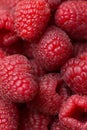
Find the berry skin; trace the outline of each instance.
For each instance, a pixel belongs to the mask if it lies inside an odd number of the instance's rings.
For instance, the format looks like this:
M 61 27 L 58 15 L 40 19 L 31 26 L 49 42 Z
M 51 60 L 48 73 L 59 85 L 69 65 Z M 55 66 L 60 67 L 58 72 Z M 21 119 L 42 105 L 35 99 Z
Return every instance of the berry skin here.
M 77 56 L 84 52 L 87 52 L 87 42 L 75 42 L 74 45 L 74 55 Z
M 73 92 L 80 94 L 87 94 L 87 90 L 86 92 L 87 88 L 87 63 L 84 59 L 84 56 L 83 59 L 77 58 L 73 58 L 68 61 L 61 70 L 62 78 L 65 82 L 70 88 Z
M 15 8 L 14 19 L 14 26 L 18 36 L 19 36 L 23 39 L 28 40 L 30 41 L 38 38 L 38 36 L 39 38 L 41 34 L 47 25 L 48 22 L 50 17 L 50 9 L 48 3 L 44 0 L 22 0 L 24 1 L 20 1 Z
M 57 26 L 58 24 L 58 27 L 61 27 L 64 31 L 68 33 L 68 34 L 72 39 L 81 40 L 87 40 L 87 18 L 86 20 L 87 14 L 87 1 L 83 0 L 72 0 L 74 1 L 70 0 L 72 1 L 66 1 L 61 4 L 57 10 L 55 16 L 55 21 Z
M 87 130 L 87 96 L 84 96 L 74 95 L 70 97 L 63 105 L 60 110 L 59 116 L 59 120 L 63 127 L 64 125 L 65 129 L 64 130 L 66 129 L 71 130 Z
M 69 38 L 68 38 L 67 34 L 60 29 L 54 26 L 49 27 L 48 29 L 43 36 L 40 41 L 37 45 L 35 51 L 34 56 L 39 63 L 40 63 L 42 67 L 49 71 L 54 71 L 59 70 L 60 67 L 71 57 L 73 50 L 73 48 Z
M 18 111 L 16 106 L 15 105 L 15 104 L 5 101 L 1 99 L 0 100 L 0 130 L 17 130 L 18 124 Z
M 31 67 L 27 58 L 21 55 L 11 55 L 13 56 L 8 56 L 2 59 L 0 59 L 0 78 L 1 76 L 0 81 L 0 93 L 2 97 L 13 102 L 25 102 L 31 100 L 35 95 L 37 91 L 37 85 L 36 80 L 32 74 L 30 74 L 31 70 Z
M 51 9 L 53 10 L 57 9 L 58 6 L 61 2 L 61 0 L 46 0 L 50 6 Z
M 37 112 L 34 108 L 31 112 L 31 109 L 30 111 L 27 107 L 21 110 L 21 112 L 20 121 L 19 130 L 48 130 L 48 126 L 50 121 L 50 117 L 46 115 L 41 114 L 43 113 Z
M 41 78 L 39 82 L 39 88 L 37 96 L 35 99 L 36 99 L 36 106 L 39 108 L 37 109 L 43 113 L 51 115 L 55 115 L 59 112 L 60 106 L 62 102 L 61 95 L 60 96 L 60 91 L 58 91 L 58 89 L 60 90 L 60 86 L 62 85 L 62 81 L 59 74 L 51 73 L 52 74 L 47 74 L 42 77 Z
M 5 45 L 6 46 L 10 46 L 8 45 L 12 44 L 18 40 L 18 39 L 15 34 L 14 31 L 13 17 L 9 12 L 10 11 L 4 10 L 1 9 L 0 12 L 0 46 Z

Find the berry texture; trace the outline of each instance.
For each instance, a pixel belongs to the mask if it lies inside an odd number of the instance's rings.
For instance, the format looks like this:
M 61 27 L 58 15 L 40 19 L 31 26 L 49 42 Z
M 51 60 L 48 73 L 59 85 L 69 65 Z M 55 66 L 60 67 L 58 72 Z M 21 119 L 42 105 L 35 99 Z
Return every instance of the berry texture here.
M 50 16 L 50 9 L 48 3 L 44 0 L 22 0 L 24 1 L 20 1 L 17 5 L 15 9 L 14 18 L 14 26 L 17 33 L 17 35 L 26 40 L 33 40 L 39 37 L 43 31 L 47 24 L 49 20 Z
M 0 100 L 0 130 L 17 130 L 18 126 L 18 111 L 16 106 L 12 103 L 10 103 L 1 99 Z
M 0 46 L 3 45 L 7 46 L 11 44 L 12 44 L 18 40 L 18 39 L 15 34 L 14 31 L 13 21 L 13 17 L 9 12 L 9 11 L 3 9 L 3 11 L 1 8 L 0 13 Z
M 67 35 L 67 34 L 60 29 L 54 26 L 49 27 L 48 29 L 43 36 L 40 41 L 37 45 L 35 49 L 35 56 L 34 56 L 41 65 L 44 68 L 49 71 L 55 71 L 59 69 L 71 56 L 73 51 L 73 47 L 68 36 Z
M 28 61 L 27 58 L 21 55 L 11 55 L 13 56 L 8 56 L 0 60 L 0 78 L 1 76 L 0 81 L 0 92 L 1 96 L 7 99 L 8 100 L 15 102 L 25 102 L 31 100 L 35 95 L 37 91 L 37 84 L 35 79 L 33 75 L 31 74 L 30 73 L 31 68 L 29 64 L 28 65 Z
M 46 0 L 50 6 L 51 9 L 53 10 L 57 9 L 57 8 L 61 2 L 61 0 Z
M 67 100 L 65 104 L 64 103 L 60 110 L 59 118 L 60 122 L 65 128 L 66 130 L 66 128 L 70 130 L 86 130 L 87 128 L 87 96 L 84 96 L 74 95 L 72 96 Z
M 52 123 L 51 130 L 65 130 L 60 124 L 58 119 Z
M 84 60 L 84 56 L 83 59 L 77 58 L 73 58 L 69 60 L 61 70 L 62 76 L 63 79 L 70 88 L 70 89 L 76 93 L 83 94 L 87 94 L 87 90 L 86 92 L 87 88 L 87 62 Z
M 87 52 L 87 42 L 75 42 L 74 45 L 74 54 L 75 56 L 79 55 L 84 52 Z
M 21 128 L 18 130 L 48 130 L 48 126 L 50 121 L 50 117 L 46 115 L 41 114 L 43 113 L 37 112 L 36 110 L 30 111 L 27 107 L 25 108 L 21 111 L 21 115 L 19 128 Z
M 66 1 L 61 4 L 57 10 L 55 15 L 55 19 L 56 25 L 60 26 L 63 30 L 65 30 L 72 39 L 85 40 L 87 40 L 87 18 L 86 20 L 87 14 L 87 1 L 83 0 L 77 0 L 79 1 L 74 0 L 72 1 Z
M 60 86 L 62 83 L 62 81 L 59 74 L 55 74 L 51 73 L 53 74 L 49 74 L 42 76 L 44 77 L 41 77 L 39 84 L 39 88 L 37 96 L 36 101 L 38 105 L 37 106 L 39 110 L 40 111 L 46 114 L 55 115 L 59 112 L 60 107 L 62 100 L 60 94 L 60 92 L 59 93 L 58 89 L 60 90 Z

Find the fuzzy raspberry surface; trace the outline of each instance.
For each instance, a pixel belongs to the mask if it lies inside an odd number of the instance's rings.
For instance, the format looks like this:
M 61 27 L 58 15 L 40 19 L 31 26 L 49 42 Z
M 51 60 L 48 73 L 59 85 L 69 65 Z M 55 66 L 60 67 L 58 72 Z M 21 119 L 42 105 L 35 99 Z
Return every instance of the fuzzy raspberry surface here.
M 14 102 L 25 102 L 31 100 L 35 95 L 37 91 L 38 86 L 36 81 L 33 75 L 31 74 L 29 70 L 30 70 L 30 65 L 28 63 L 28 59 L 25 57 L 21 55 L 11 55 L 13 56 L 8 56 L 3 59 L 3 61 L 1 58 L 0 63 L 0 85 L 1 83 L 0 87 L 0 90 L 2 97 L 6 97 L 5 98 Z
M 37 61 L 41 64 L 42 67 L 48 71 L 57 71 L 71 56 L 73 52 L 73 47 L 68 36 L 65 32 L 58 28 L 54 26 L 50 26 L 52 27 L 49 27 L 43 36 L 40 41 L 37 45 L 35 49 L 34 57 L 35 57 Z
M 66 31 L 67 32 L 69 36 L 73 39 L 80 40 L 87 40 L 87 18 L 86 20 L 87 14 L 87 1 L 83 0 L 72 0 L 74 1 L 70 0 L 72 1 L 66 1 L 61 4 L 57 10 L 55 15 L 55 19 L 56 25 L 61 26 L 59 27 Z
M 44 0 L 22 0 L 24 1 L 20 1 L 15 8 L 14 19 L 14 23 L 15 31 L 16 31 L 18 36 L 19 36 L 23 39 L 27 40 L 31 40 L 30 41 L 35 39 L 39 37 L 45 28 L 49 20 L 50 16 L 50 9 L 48 3 Z
M 6 100 L 2 100 L 0 97 L 0 130 L 17 130 L 18 126 L 18 117 L 19 119 L 18 114 L 18 110 L 16 105 L 10 102 L 4 101 Z

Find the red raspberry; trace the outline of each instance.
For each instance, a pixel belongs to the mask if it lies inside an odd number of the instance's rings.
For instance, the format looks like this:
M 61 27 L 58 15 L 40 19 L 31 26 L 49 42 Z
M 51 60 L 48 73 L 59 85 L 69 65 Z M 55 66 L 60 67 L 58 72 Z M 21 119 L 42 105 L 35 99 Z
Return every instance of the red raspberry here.
M 83 0 L 72 0 L 74 1 L 70 0 L 72 1 L 66 1 L 61 4 L 57 10 L 55 16 L 55 21 L 58 26 L 59 26 L 68 33 L 71 38 L 81 40 L 87 40 L 87 18 L 86 20 L 87 14 L 87 1 Z
M 46 0 L 49 4 L 51 9 L 53 10 L 57 9 L 58 6 L 61 2 L 61 0 Z
M 8 100 L 15 102 L 23 102 L 31 100 L 35 95 L 37 91 L 37 84 L 33 75 L 31 73 L 30 75 L 31 67 L 27 58 L 21 55 L 11 55 L 13 56 L 8 56 L 2 59 L 0 59 L 0 78 L 1 76 L 0 81 L 0 90 L 1 96 Z
M 78 58 L 74 58 L 70 60 L 69 60 L 61 70 L 62 75 L 63 77 L 62 76 L 63 79 L 66 83 L 71 89 L 72 90 L 76 93 L 83 94 L 87 94 L 87 90 L 86 92 L 87 88 L 87 62 L 83 59 Z
M 75 56 L 79 55 L 84 52 L 87 52 L 87 42 L 78 42 L 74 43 L 74 54 Z
M 58 28 L 54 26 L 49 27 L 48 29 L 43 36 L 40 41 L 39 44 L 37 44 L 35 51 L 35 56 L 34 56 L 38 61 L 41 65 L 43 67 L 47 70 L 50 71 L 54 71 L 59 69 L 71 56 L 73 48 L 69 38 L 68 37 L 65 32 L 64 32 Z
M 87 52 L 84 52 L 78 55 L 79 60 L 80 59 L 85 61 L 86 63 L 87 61 Z
M 10 11 L 4 10 L 0 10 L 0 46 L 3 45 L 5 45 L 6 46 L 11 44 L 18 40 L 18 39 L 15 34 L 14 32 L 13 19 L 12 15 L 8 12 Z
M 60 87 L 62 83 L 62 81 L 59 74 L 57 74 L 51 73 L 53 74 L 48 74 L 43 76 L 40 80 L 39 84 L 39 88 L 37 96 L 35 99 L 36 99 L 36 105 L 38 108 L 38 110 L 44 113 L 52 115 L 56 115 L 59 111 L 61 103 L 62 103 L 62 101 L 59 90 L 60 90 Z
M 16 106 L 14 105 L 16 104 L 10 103 L 1 99 L 0 100 L 0 130 L 17 130 L 18 126 L 18 111 Z
M 60 110 L 59 117 L 60 122 L 65 128 L 64 130 L 66 129 L 71 130 L 87 130 L 87 96 L 84 96 L 74 95 L 70 97 L 63 105 Z
M 14 19 L 14 23 L 15 29 L 17 33 L 17 35 L 26 40 L 33 40 L 39 37 L 45 28 L 49 20 L 50 16 L 50 9 L 48 3 L 44 0 L 22 0 L 24 1 L 20 1 L 17 5 L 15 9 Z
M 19 130 L 48 130 L 48 126 L 50 121 L 50 117 L 46 115 L 43 115 L 42 113 L 32 110 L 31 112 L 28 108 L 24 108 L 24 110 L 23 108 L 21 112 L 20 121 Z

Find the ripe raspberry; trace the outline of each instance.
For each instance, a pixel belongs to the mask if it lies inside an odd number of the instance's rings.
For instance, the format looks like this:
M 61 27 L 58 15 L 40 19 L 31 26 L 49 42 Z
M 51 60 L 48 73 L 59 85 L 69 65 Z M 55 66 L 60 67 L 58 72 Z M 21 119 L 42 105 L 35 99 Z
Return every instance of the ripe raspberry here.
M 79 55 L 84 52 L 87 52 L 87 42 L 78 42 L 74 43 L 74 54 L 75 56 Z
M 63 79 L 66 83 L 71 89 L 73 91 L 76 93 L 83 94 L 87 94 L 87 90 L 86 92 L 87 88 L 87 62 L 86 61 L 79 58 L 74 58 L 70 60 L 69 60 L 61 70 L 62 76 Z
M 50 121 L 50 117 L 46 115 L 43 115 L 43 114 L 36 111 L 31 111 L 27 108 L 23 108 L 25 109 L 22 109 L 21 113 L 20 120 L 19 130 L 48 130 L 48 126 Z
M 62 81 L 59 74 L 58 74 L 50 73 L 52 74 L 47 74 L 42 77 L 41 78 L 39 84 L 39 88 L 37 96 L 35 99 L 36 99 L 36 105 L 39 111 L 40 111 L 46 114 L 55 115 L 59 112 L 60 106 L 62 102 L 61 96 L 60 93 L 60 86 L 62 85 Z
M 23 102 L 31 100 L 35 95 L 37 91 L 37 84 L 33 75 L 31 73 L 30 75 L 31 67 L 27 58 L 21 55 L 11 55 L 13 56 L 8 56 L 2 59 L 0 59 L 0 78 L 1 76 L 0 81 L 0 92 L 1 96 L 8 100 L 15 102 Z
M 39 43 L 40 44 L 37 44 L 35 51 L 35 56 L 34 56 L 38 61 L 41 65 L 43 67 L 47 70 L 49 71 L 53 71 L 57 70 L 71 57 L 73 48 L 69 38 L 68 37 L 65 32 L 64 32 L 58 28 L 54 26 L 50 26 L 52 27 L 49 27 L 45 34 L 43 36 Z
M 62 29 L 66 31 L 71 38 L 81 40 L 87 40 L 87 18 L 86 20 L 87 14 L 87 1 L 83 0 L 72 0 L 74 1 L 70 0 L 72 1 L 66 1 L 61 4 L 57 10 L 55 16 L 55 20 L 56 24 L 62 28 Z
M 46 0 L 50 6 L 51 9 L 53 10 L 57 9 L 58 6 L 61 2 L 61 0 Z
M 10 103 L 1 99 L 0 100 L 0 130 L 17 130 L 18 126 L 18 111 L 16 106 L 12 103 Z
M 10 11 L 4 10 L 0 10 L 0 46 L 3 45 L 5 45 L 6 46 L 11 44 L 18 40 L 18 39 L 15 34 L 14 32 L 13 19 L 12 15 L 8 12 Z
M 33 40 L 39 37 L 45 28 L 49 20 L 50 16 L 50 9 L 48 3 L 44 0 L 22 0 L 24 1 L 20 1 L 17 5 L 15 9 L 14 18 L 14 23 L 15 29 L 17 33 L 17 35 L 26 40 Z
M 59 117 L 60 123 L 66 128 L 64 129 L 77 130 L 87 130 L 87 96 L 84 96 L 74 95 L 72 96 L 67 100 L 65 104 L 64 103 L 60 110 Z

